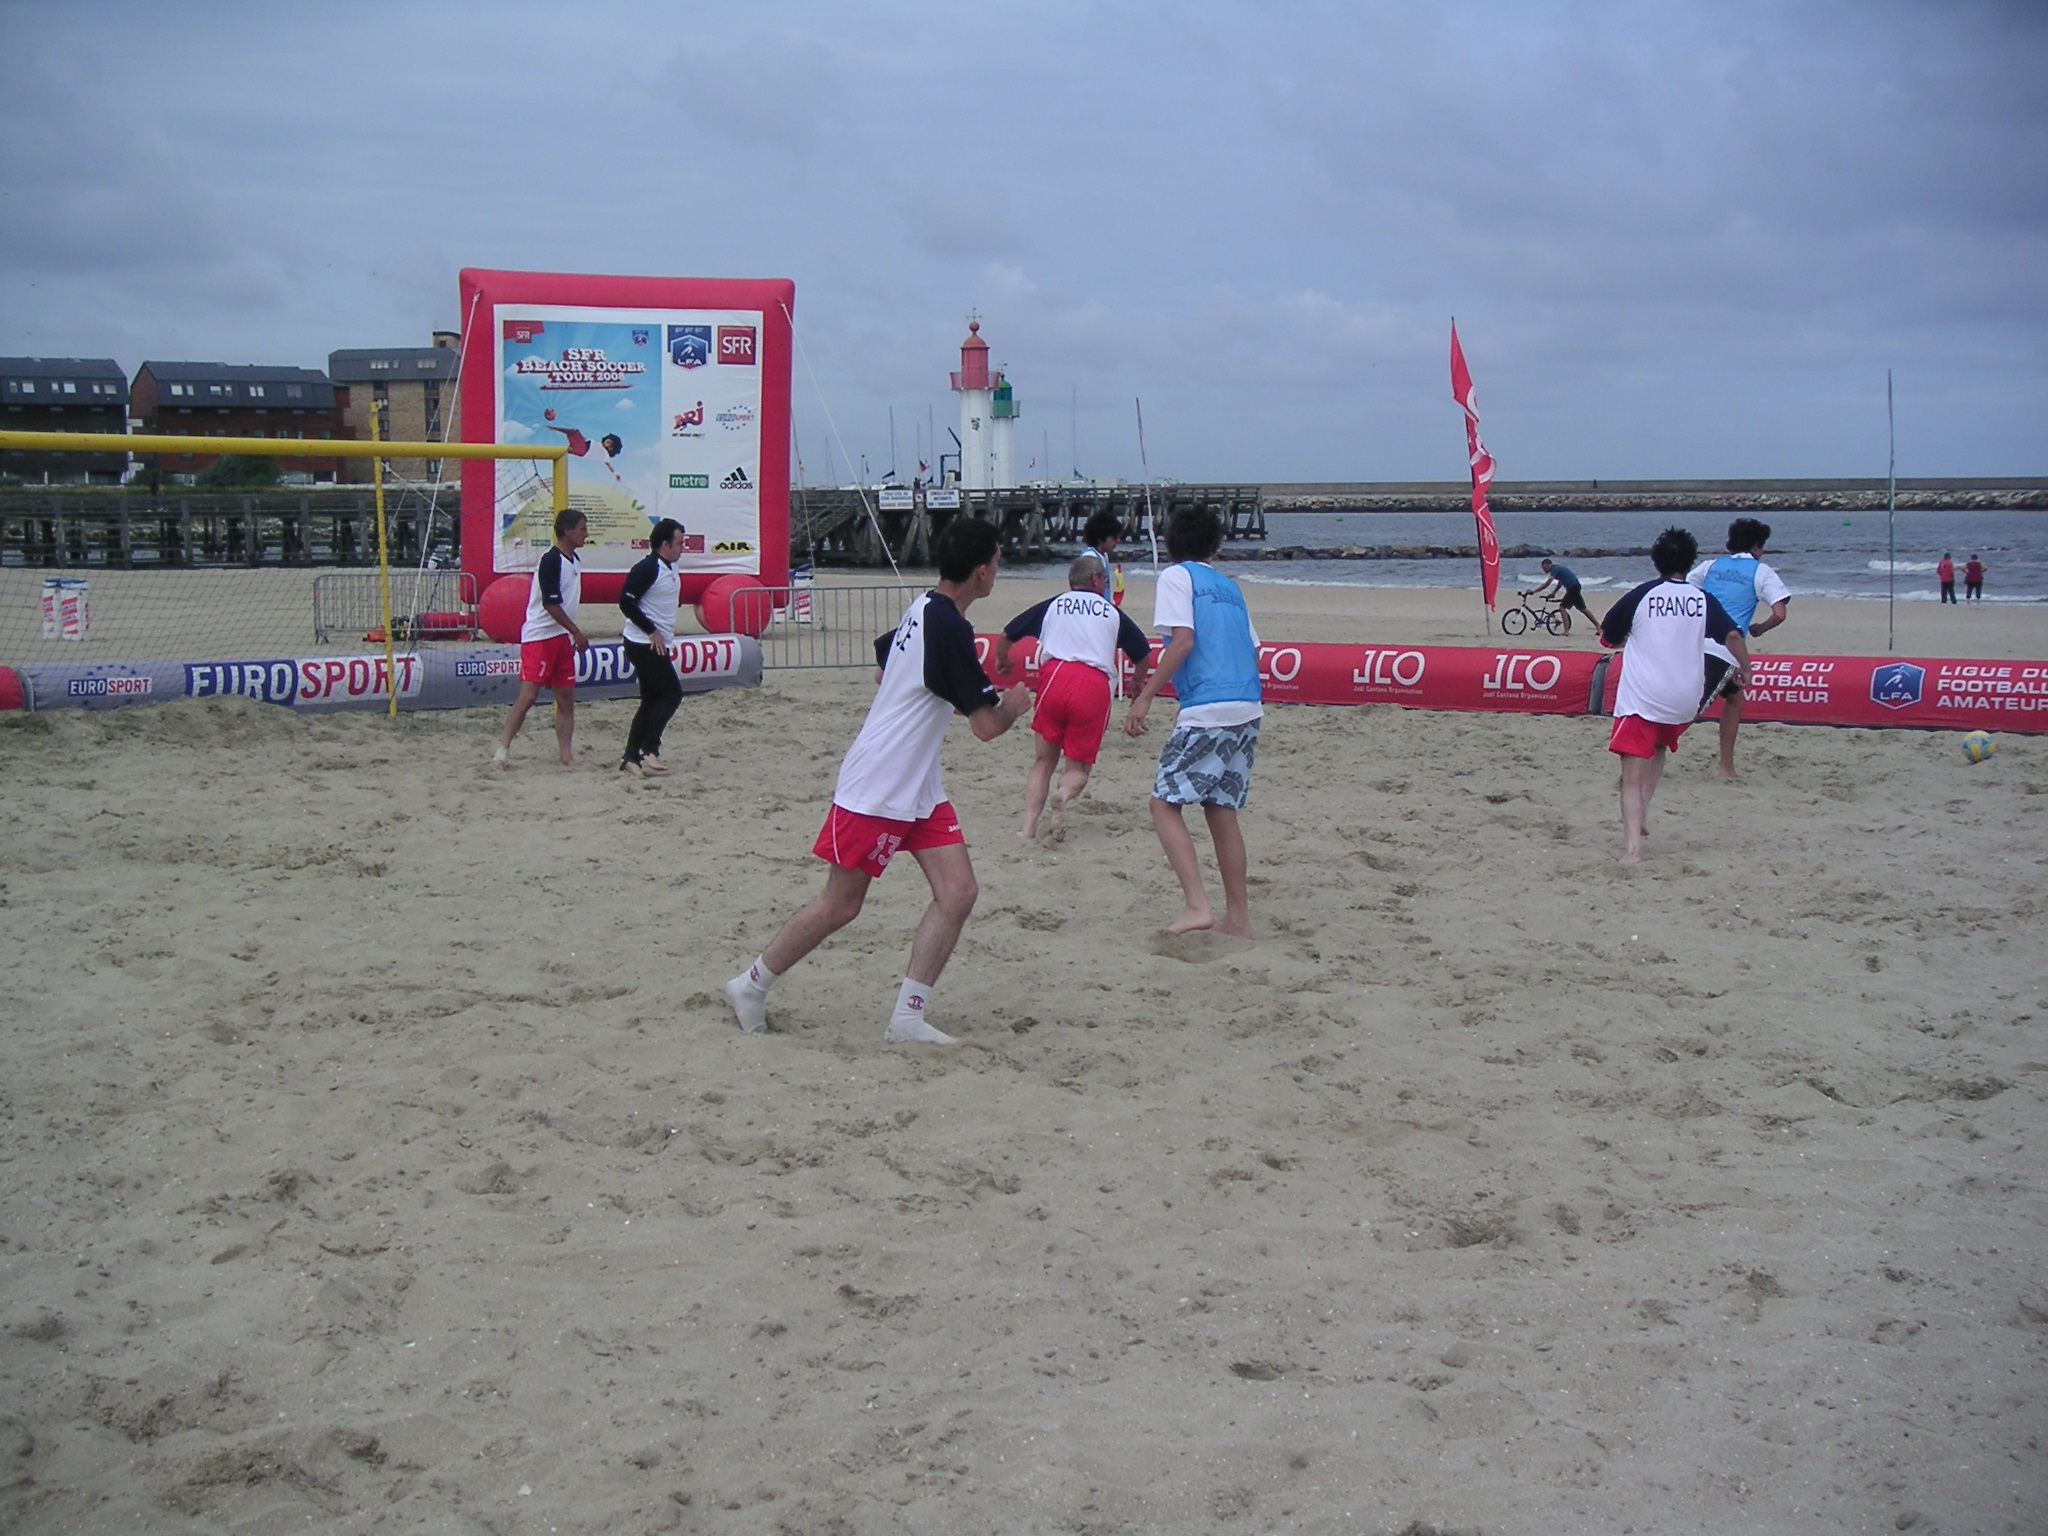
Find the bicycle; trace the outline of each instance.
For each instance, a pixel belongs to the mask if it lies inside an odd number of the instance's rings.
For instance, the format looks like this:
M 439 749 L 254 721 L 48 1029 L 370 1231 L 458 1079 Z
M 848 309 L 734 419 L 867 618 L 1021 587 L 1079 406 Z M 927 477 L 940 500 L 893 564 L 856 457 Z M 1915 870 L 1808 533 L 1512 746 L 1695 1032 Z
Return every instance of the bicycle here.
M 1509 636 L 1520 636 L 1532 627 L 1560 636 L 1566 632 L 1562 608 L 1551 605 L 1532 606 L 1526 601 L 1530 596 L 1530 592 L 1518 592 L 1518 597 L 1524 600 L 1518 607 L 1503 612 L 1500 619 L 1502 632 Z

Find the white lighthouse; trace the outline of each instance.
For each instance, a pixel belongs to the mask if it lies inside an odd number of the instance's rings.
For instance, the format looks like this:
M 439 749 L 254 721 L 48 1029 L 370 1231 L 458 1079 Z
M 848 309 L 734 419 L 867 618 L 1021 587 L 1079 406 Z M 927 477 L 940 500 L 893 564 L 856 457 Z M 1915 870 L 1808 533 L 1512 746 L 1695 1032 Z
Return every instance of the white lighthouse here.
M 1008 489 L 1016 484 L 1014 465 L 1014 423 L 1017 411 L 1011 388 L 1001 373 L 990 372 L 987 343 L 979 336 L 979 319 L 970 319 L 969 335 L 962 344 L 960 369 L 951 375 L 951 388 L 961 395 L 960 485 L 967 490 Z

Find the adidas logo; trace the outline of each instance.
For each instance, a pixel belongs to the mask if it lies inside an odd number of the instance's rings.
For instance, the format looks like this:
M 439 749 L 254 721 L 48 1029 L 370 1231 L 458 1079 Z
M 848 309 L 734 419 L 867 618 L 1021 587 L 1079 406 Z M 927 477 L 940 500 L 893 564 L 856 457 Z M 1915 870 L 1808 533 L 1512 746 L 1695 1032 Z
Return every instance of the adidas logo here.
M 743 467 L 737 467 L 726 476 L 719 483 L 721 489 L 730 490 L 752 490 L 753 486 Z

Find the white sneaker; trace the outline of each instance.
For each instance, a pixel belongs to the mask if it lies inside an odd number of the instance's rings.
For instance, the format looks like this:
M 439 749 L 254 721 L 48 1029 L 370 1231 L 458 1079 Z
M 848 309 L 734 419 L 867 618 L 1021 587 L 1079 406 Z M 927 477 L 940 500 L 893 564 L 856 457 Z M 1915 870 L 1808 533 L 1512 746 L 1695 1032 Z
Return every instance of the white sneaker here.
M 761 1032 L 766 1028 L 766 994 L 752 987 L 750 975 L 744 973 L 725 984 L 725 993 L 743 1031 L 751 1034 Z
M 902 1019 L 892 1018 L 885 1033 L 885 1041 L 893 1043 L 921 1043 L 937 1045 L 949 1045 L 957 1043 L 955 1038 L 936 1029 L 920 1018 Z

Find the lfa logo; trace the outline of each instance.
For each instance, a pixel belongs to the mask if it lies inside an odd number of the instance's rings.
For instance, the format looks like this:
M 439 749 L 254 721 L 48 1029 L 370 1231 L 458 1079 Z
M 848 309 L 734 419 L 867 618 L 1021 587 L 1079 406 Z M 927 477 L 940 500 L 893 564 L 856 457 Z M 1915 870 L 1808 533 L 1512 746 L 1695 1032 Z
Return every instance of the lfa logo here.
M 1870 694 L 1872 701 L 1886 708 L 1896 710 L 1918 705 L 1922 701 L 1925 669 L 1909 662 L 1896 662 L 1875 667 L 1871 673 Z

